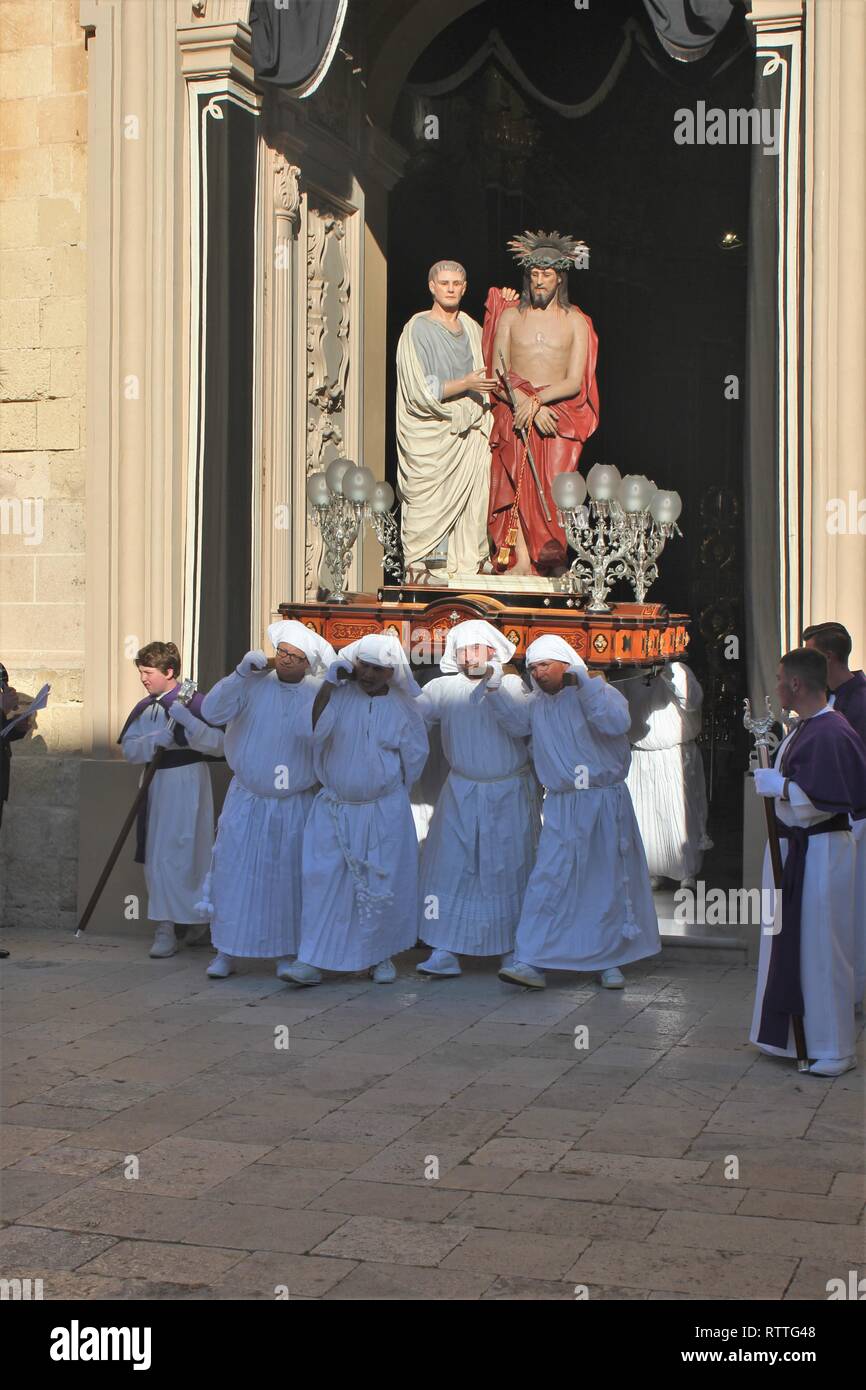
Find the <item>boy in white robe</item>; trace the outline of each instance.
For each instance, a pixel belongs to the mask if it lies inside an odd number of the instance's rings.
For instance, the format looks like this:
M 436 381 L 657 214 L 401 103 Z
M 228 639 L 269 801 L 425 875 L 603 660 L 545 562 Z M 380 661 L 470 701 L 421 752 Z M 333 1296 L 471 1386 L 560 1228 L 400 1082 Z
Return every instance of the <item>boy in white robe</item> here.
M 221 729 L 209 726 L 201 715 L 201 695 L 194 695 L 188 709 L 178 699 L 181 656 L 175 644 L 153 641 L 139 651 L 134 660 L 147 695 L 131 712 L 118 739 L 125 759 L 130 763 L 149 764 L 160 747 L 165 750 L 161 766 L 154 776 L 139 816 L 136 861 L 143 863 L 148 896 L 148 918 L 156 924 L 150 957 L 169 958 L 178 951 L 177 925 L 186 925 L 186 945 L 206 944 L 208 931 L 205 917 L 197 906 L 200 885 L 210 860 L 214 831 L 214 810 L 208 758 L 222 758 L 223 738 Z
M 301 912 L 301 863 L 304 828 L 317 783 L 313 762 L 311 711 L 324 672 L 336 654 L 326 641 L 297 621 L 282 621 L 268 627 L 268 636 L 275 649 L 275 669 L 269 670 L 264 651 L 249 652 L 235 670 L 208 693 L 202 706 L 207 718 L 226 724 L 225 753 L 234 774 L 221 813 L 210 874 L 203 894 L 205 907 L 212 914 L 211 933 L 218 954 L 207 970 L 208 977 L 221 980 L 233 973 L 237 958 L 275 959 L 277 976 L 283 980 L 297 952 Z
M 762 930 L 751 1041 L 769 1055 L 795 1057 L 791 1017 L 801 1016 L 812 1074 L 835 1077 L 855 1067 L 857 938 L 862 922 L 862 905 L 857 898 L 857 846 L 851 825 L 866 820 L 866 750 L 847 720 L 828 703 L 826 659 L 818 649 L 797 648 L 781 659 L 776 692 L 783 709 L 795 709 L 800 717 L 777 751 L 774 768 L 755 771 L 756 793 L 773 799 L 781 841 L 783 872 L 772 930 Z M 775 888 L 769 850 L 765 853 L 763 887 L 769 893 Z
M 693 672 L 683 662 L 671 662 L 656 677 L 641 676 L 615 683 L 615 687 L 628 700 L 632 721 L 629 736 L 632 754 L 627 783 L 642 836 L 653 888 L 661 887 L 661 879 L 673 879 L 686 888 L 695 888 L 705 852 L 713 846 L 706 833 L 708 811 L 703 760 L 696 741 L 701 731 L 702 688 Z
M 528 884 L 515 941 L 514 962 L 500 971 L 501 979 L 536 988 L 545 987 L 544 969 L 600 972 L 600 982 L 606 988 L 622 988 L 625 981 L 619 966 L 659 953 L 660 940 L 644 850 L 625 779 L 631 758 L 627 734 L 631 720 L 626 699 L 600 678 L 591 678 L 585 664 L 561 637 L 545 634 L 530 645 L 525 656 L 534 691 L 517 698 L 501 688 L 495 663 L 486 682 L 486 699 L 509 732 L 532 736 L 532 755 L 536 773 L 546 791 L 537 860 Z
M 420 692 L 398 640 L 394 636 L 370 635 L 346 647 L 329 671 L 313 712 L 314 763 L 321 786 L 312 806 L 304 837 L 302 930 L 297 962 L 285 974 L 298 985 L 318 985 L 322 969 L 351 972 L 368 970 L 376 983 L 388 983 L 397 977 L 391 956 L 414 946 L 417 938 L 418 847 L 408 791 L 422 771 L 428 752 L 427 726 L 414 704 Z
M 460 975 L 458 954 L 502 956 L 507 965 L 528 879 L 534 862 L 540 824 L 538 788 L 531 766 L 526 739 L 512 736 L 499 722 L 484 695 L 482 680 L 488 661 L 508 662 L 516 649 L 494 626 L 481 620 L 469 620 L 450 629 L 440 667 L 443 675 L 425 684 L 418 702 L 427 721 L 440 724 L 444 749 L 450 770 L 436 806 L 422 852 L 420 938 L 435 948 L 429 958 L 417 966 L 418 972 L 439 977 Z M 511 673 L 503 675 L 503 688 L 517 698 L 524 692 L 521 679 Z

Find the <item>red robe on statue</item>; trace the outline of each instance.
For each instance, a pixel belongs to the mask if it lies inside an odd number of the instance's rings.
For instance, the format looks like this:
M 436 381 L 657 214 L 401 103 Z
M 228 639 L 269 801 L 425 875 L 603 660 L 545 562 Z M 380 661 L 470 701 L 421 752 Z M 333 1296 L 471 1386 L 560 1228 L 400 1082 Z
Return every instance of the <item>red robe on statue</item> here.
M 583 313 L 590 332 L 583 388 L 578 396 L 550 403 L 557 414 L 557 435 L 550 437 L 532 429 L 530 445 L 552 519 L 547 522 L 529 466 L 525 466 L 518 504 L 519 516 L 535 574 L 548 574 L 567 565 L 567 547 L 564 529 L 558 524 L 551 489 L 553 479 L 560 473 L 577 470 L 582 447 L 599 425 L 599 402 L 596 378 L 598 340 L 591 319 Z M 495 393 L 493 397 L 493 424 L 490 436 L 492 456 L 488 529 L 496 551 L 506 539 L 524 449 L 514 432 L 511 408 Z M 509 309 L 498 288 L 491 288 L 486 302 L 483 332 L 483 352 L 488 376 L 494 376 L 500 364 L 492 362 L 493 346 L 502 311 Z M 540 390 L 549 383 L 528 383 L 512 370 L 508 376 L 513 389 Z M 509 567 L 516 562 L 513 551 Z

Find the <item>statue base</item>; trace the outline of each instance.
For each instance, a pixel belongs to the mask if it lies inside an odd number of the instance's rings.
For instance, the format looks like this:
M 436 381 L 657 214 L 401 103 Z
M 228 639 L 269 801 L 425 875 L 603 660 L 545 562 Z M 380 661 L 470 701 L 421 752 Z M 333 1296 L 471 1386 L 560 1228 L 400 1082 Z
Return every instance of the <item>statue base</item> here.
M 447 580 L 448 589 L 463 592 L 521 593 L 527 593 L 547 595 L 554 594 L 567 594 L 560 580 L 536 575 L 490 574 L 477 574 L 459 573 Z

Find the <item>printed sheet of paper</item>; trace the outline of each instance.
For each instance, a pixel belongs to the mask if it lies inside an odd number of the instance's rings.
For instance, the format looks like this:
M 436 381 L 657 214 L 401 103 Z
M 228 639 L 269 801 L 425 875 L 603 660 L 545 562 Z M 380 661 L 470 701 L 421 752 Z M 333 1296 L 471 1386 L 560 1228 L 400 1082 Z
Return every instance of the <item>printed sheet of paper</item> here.
M 40 690 L 30 705 L 16 714 L 13 718 L 8 721 L 0 732 L 0 737 L 8 737 L 13 728 L 46 706 L 51 687 L 46 683 Z

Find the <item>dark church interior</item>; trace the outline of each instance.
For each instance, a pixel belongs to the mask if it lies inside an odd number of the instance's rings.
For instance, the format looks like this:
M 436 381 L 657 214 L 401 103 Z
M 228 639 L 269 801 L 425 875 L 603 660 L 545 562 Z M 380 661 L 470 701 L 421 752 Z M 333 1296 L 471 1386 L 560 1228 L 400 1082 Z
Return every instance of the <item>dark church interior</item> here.
M 569 273 L 570 297 L 591 317 L 599 336 L 600 425 L 580 458 L 583 475 L 597 461 L 616 464 L 621 473 L 642 473 L 683 497 L 682 537 L 666 546 L 649 600 L 692 616 L 689 658 L 705 690 L 703 749 L 711 798 L 711 833 L 717 844 L 705 870 L 722 883 L 739 872 L 740 786 L 748 748 L 741 725 L 744 663 L 729 654 L 744 647 L 742 532 L 744 375 L 751 147 L 746 145 L 684 146 L 674 141 L 675 111 L 699 102 L 725 109 L 751 106 L 754 54 L 739 4 L 705 57 L 678 62 L 662 48 L 641 0 L 609 0 L 580 10 L 563 0 L 537 0 L 530 12 L 517 0 L 487 0 L 442 31 L 413 67 L 397 108 L 391 133 L 411 155 L 405 175 L 391 195 L 389 226 L 389 410 L 393 411 L 395 346 L 404 322 L 428 304 L 427 270 L 439 258 L 455 258 L 468 269 L 465 310 L 480 322 L 489 284 L 520 284 L 506 241 L 526 228 L 564 231 L 590 244 L 589 267 Z M 392 415 L 388 477 L 397 473 Z M 616 587 L 612 599 L 631 598 L 625 587 Z

